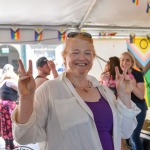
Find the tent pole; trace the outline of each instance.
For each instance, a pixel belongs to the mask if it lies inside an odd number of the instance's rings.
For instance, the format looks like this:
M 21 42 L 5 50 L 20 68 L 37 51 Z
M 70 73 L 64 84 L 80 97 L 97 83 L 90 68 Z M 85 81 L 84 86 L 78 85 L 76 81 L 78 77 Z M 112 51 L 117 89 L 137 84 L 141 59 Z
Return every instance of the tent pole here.
M 78 27 L 79 31 L 81 29 L 86 20 L 93 8 L 97 1 L 98 0 L 93 0 L 90 4 L 88 9 L 87 10 L 86 14 L 84 16 L 81 20 L 82 20 Z
M 106 63 L 108 62 L 99 56 L 97 55 L 96 55 L 97 58 L 105 62 Z

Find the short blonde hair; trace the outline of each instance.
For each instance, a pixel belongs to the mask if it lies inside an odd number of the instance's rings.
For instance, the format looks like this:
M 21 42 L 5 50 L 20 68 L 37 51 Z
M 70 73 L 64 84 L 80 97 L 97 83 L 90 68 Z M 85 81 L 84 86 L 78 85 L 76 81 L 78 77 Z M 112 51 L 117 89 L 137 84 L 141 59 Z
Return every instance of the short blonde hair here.
M 11 64 L 7 64 L 3 67 L 2 72 L 2 74 L 0 79 L 0 83 L 1 82 L 6 79 L 13 79 L 18 80 L 18 75 L 14 72 L 14 68 Z
M 135 59 L 131 52 L 124 52 L 120 55 L 125 55 L 129 56 L 132 62 L 132 66 L 130 67 L 135 67 L 136 65 Z

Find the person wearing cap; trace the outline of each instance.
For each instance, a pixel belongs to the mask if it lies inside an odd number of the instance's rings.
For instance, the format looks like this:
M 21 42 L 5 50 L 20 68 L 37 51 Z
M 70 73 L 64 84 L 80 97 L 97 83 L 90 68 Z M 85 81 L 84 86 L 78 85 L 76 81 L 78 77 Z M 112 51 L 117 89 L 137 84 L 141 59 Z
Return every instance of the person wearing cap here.
M 50 75 L 51 72 L 51 70 L 54 78 L 58 77 L 58 75 L 55 65 L 53 61 L 49 60 L 45 57 L 41 57 L 36 61 L 36 65 L 38 72 L 38 74 L 35 79 L 36 84 L 36 88 L 37 88 L 43 83 L 47 80 L 48 80 L 47 76 Z

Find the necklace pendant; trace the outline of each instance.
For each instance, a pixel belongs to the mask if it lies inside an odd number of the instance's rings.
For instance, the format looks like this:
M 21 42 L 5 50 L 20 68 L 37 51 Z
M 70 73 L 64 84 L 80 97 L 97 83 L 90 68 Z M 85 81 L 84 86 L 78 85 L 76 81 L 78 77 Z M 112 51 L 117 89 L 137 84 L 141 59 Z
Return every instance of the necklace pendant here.
M 86 89 L 81 89 L 85 92 L 88 93 L 88 90 Z

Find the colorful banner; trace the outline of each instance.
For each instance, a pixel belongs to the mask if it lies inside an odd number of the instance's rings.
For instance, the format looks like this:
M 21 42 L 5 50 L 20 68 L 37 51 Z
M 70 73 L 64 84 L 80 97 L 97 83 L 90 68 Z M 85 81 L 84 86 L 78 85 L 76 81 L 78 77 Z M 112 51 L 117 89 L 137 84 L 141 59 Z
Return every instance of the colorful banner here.
M 150 0 L 147 1 L 147 5 L 146 14 L 147 12 L 150 16 Z
M 147 37 L 148 42 L 150 43 L 150 34 L 148 34 Z
M 19 29 L 13 30 L 15 29 L 10 29 L 11 33 L 11 39 L 14 40 L 19 40 L 20 38 L 20 33 Z
M 39 34 L 36 30 L 35 32 L 35 41 L 40 41 L 42 38 L 43 32 L 42 30 Z
M 118 33 L 116 32 L 111 32 L 107 33 L 103 32 L 99 32 L 99 36 L 114 36 Z
M 133 3 L 137 6 L 139 1 L 137 0 L 132 0 Z
M 135 41 L 135 34 L 133 33 L 131 34 L 130 35 L 130 43 L 134 43 Z
M 134 43 L 130 43 L 129 39 L 128 41 L 127 39 L 127 47 L 130 52 L 134 55 L 138 69 L 142 71 L 144 76 L 145 82 L 145 89 L 146 87 L 145 94 L 145 98 L 148 106 L 150 107 L 150 44 L 147 37 L 136 37 L 136 39 Z
M 58 40 L 62 42 L 64 42 L 66 38 L 66 32 L 60 33 L 62 32 L 58 31 Z

